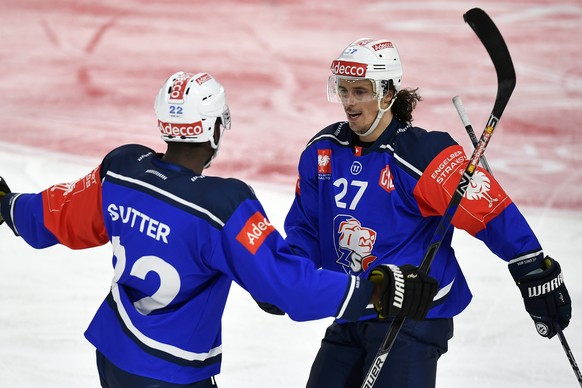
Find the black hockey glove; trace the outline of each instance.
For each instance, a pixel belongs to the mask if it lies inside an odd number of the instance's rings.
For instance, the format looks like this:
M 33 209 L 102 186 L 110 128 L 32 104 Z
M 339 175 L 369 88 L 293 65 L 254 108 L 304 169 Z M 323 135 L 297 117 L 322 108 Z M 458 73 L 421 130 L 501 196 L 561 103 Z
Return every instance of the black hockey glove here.
M 557 325 L 563 329 L 568 326 L 571 316 L 571 300 L 567 289 L 563 281 L 563 277 L 559 263 L 547 255 L 542 262 L 542 268 L 516 280 L 524 301 L 525 308 L 535 323 L 535 327 L 540 335 L 551 339 L 557 332 Z
M 369 278 L 371 281 L 381 286 L 379 303 L 374 306 L 376 310 L 379 318 L 383 319 L 389 316 L 398 316 L 420 320 L 424 319 L 429 310 L 434 297 L 438 290 L 438 284 L 436 280 L 430 276 L 426 274 L 419 273 L 417 267 L 410 265 L 406 265 L 399 267 L 392 265 L 379 265 L 371 271 Z
M 259 302 L 259 301 L 255 299 L 255 301 L 260 308 L 264 311 L 270 314 L 275 315 L 285 315 L 285 312 L 276 306 L 272 304 L 265 302 Z
M 5 195 L 11 192 L 5 180 L 5 179 L 0 176 L 0 202 L 1 202 Z M 2 217 L 1 212 L 0 214 L 0 226 L 4 221 L 4 219 Z

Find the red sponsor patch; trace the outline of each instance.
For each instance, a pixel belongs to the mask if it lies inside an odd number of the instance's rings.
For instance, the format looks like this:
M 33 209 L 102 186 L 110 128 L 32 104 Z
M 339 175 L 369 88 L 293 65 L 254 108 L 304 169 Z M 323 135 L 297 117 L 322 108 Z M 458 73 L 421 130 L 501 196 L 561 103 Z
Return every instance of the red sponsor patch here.
M 331 174 L 331 149 L 319 149 L 318 152 L 318 174 Z
M 158 127 L 162 135 L 168 136 L 179 137 L 189 137 L 198 136 L 203 133 L 203 126 L 201 121 L 189 124 L 178 124 L 166 123 L 158 120 Z
M 382 170 L 381 171 L 379 181 L 379 185 L 385 190 L 389 193 L 395 189 L 389 165 L 385 165 L 387 166 Z
M 444 151 L 432 161 L 426 171 L 431 173 L 430 177 L 440 184 L 443 184 L 448 181 L 451 176 L 465 163 L 467 159 L 461 147 L 456 145 L 455 147 L 451 147 Z M 458 179 L 454 184 L 458 184 Z
M 300 177 L 298 177 L 296 181 L 295 192 L 298 196 L 299 195 L 301 194 L 300 187 Z
M 243 246 L 253 254 L 258 250 L 268 235 L 272 233 L 275 229 L 265 216 L 258 211 L 249 218 L 239 233 L 236 238 Z
M 183 75 L 175 79 L 173 84 L 171 88 L 169 102 L 172 103 L 182 103 L 184 99 L 184 94 L 187 87 L 189 81 L 194 75 L 189 73 L 184 73 Z
M 357 44 L 361 46 L 365 46 L 374 40 L 370 39 L 364 39 L 356 43 Z
M 393 48 L 394 47 L 392 43 L 393 42 L 386 41 L 385 41 L 374 44 L 372 47 L 374 51 L 377 51 L 389 48 Z
M 196 82 L 200 85 L 208 81 L 213 78 L 208 74 L 204 73 L 204 74 L 197 78 L 195 81 Z
M 360 77 L 366 77 L 367 65 L 362 63 L 344 61 L 338 60 L 334 60 L 331 66 L 331 70 L 333 74 L 341 76 Z
M 45 195 L 47 203 L 47 208 L 45 209 L 49 212 L 59 212 L 65 204 L 71 201 L 74 196 L 81 193 L 90 187 L 95 186 L 98 182 L 96 177 L 98 176 L 98 170 L 94 169 L 91 173 L 87 174 L 85 177 L 71 183 L 63 183 L 54 185 L 45 191 Z
M 73 249 L 81 249 L 103 245 L 108 241 L 108 237 L 103 220 L 101 190 L 100 167 L 97 167 L 90 173 L 75 182 L 55 185 L 42 192 L 44 225 L 58 240 L 62 244 Z
M 414 195 L 424 216 L 443 215 L 461 179 L 463 173 L 468 163 L 466 156 L 458 144 L 447 148 L 437 155 L 425 170 L 414 190 Z M 465 230 L 474 236 L 486 227 L 487 223 L 499 215 L 512 201 L 503 190 L 497 181 L 487 174 L 480 167 L 473 175 L 457 211 L 452 221 L 454 226 Z

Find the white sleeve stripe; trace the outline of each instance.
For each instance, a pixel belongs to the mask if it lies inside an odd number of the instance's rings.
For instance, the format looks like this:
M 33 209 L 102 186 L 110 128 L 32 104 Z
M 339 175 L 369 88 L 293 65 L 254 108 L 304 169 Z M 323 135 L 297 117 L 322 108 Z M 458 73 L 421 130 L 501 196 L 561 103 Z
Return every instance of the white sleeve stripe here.
M 136 179 L 120 175 L 111 171 L 107 171 L 106 175 L 109 175 L 117 179 L 125 181 L 141 186 L 158 193 L 163 195 L 181 204 L 191 208 L 195 210 L 205 214 L 221 226 L 224 226 L 224 222 L 208 210 L 197 205 L 191 202 L 186 201 L 183 199 L 175 195 L 150 184 Z
M 539 251 L 521 256 L 513 259 L 508 262 L 508 264 L 513 264 L 520 261 L 533 258 L 538 256 L 538 255 L 543 253 L 543 250 L 539 250 Z
M 345 299 L 344 300 L 340 310 L 336 318 L 338 318 L 342 317 L 345 312 L 354 293 L 356 283 L 356 279 L 353 275 L 349 277 L 350 281 L 348 291 Z
M 397 154 L 394 152 L 393 154 L 394 158 L 407 167 L 412 171 L 416 173 L 419 177 L 422 176 L 423 172 L 418 169 L 408 162 L 402 158 Z
M 438 292 L 433 299 L 433 301 L 437 301 L 447 296 L 451 290 L 453 285 L 455 281 L 455 279 L 453 279 L 449 284 L 441 288 Z
M 206 353 L 197 353 L 185 350 L 178 347 L 160 342 L 148 337 L 139 331 L 139 329 L 134 326 L 127 312 L 124 308 L 117 283 L 112 282 L 111 293 L 116 304 L 119 315 L 126 327 L 140 342 L 149 347 L 172 355 L 179 358 L 190 361 L 202 361 L 218 355 L 222 353 L 222 347 L 220 346 L 210 349 L 210 351 Z
M 393 152 L 393 157 L 408 168 L 419 176 L 419 177 L 422 176 L 423 172 L 401 157 L 395 152 L 394 153 L 394 149 L 391 145 L 387 144 L 384 144 L 379 147 L 383 149 L 388 149 Z
M 307 148 L 313 144 L 315 142 L 320 140 L 324 138 L 330 138 L 334 140 L 340 144 L 344 146 L 348 146 L 350 144 L 349 141 L 343 141 L 341 140 L 337 137 L 333 135 L 329 134 L 324 134 L 315 138 L 306 145 L 306 149 Z
M 16 201 L 16 199 L 22 194 L 20 193 L 15 195 L 14 195 L 11 200 L 10 209 L 10 219 L 11 217 L 13 227 L 16 234 L 20 236 L 20 234 L 17 229 L 15 220 L 14 216 L 14 212 Z

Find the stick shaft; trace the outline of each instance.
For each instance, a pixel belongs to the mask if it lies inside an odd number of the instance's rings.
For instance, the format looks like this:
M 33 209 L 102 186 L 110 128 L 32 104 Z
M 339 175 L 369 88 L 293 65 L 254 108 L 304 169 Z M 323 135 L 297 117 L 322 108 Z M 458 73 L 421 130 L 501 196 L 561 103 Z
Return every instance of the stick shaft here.
M 460 117 L 474 147 L 475 149 L 478 145 L 478 140 L 476 136 L 473 128 L 467 114 L 465 110 L 460 96 L 454 96 L 453 99 L 453 103 Z M 485 155 L 483 155 L 480 161 L 482 166 L 492 175 L 492 171 L 486 159 Z

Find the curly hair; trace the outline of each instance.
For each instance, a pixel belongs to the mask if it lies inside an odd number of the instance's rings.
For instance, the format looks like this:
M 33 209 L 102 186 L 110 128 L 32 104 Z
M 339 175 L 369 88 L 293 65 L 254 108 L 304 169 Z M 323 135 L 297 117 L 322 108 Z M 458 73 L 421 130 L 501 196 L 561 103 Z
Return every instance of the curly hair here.
M 412 113 L 415 108 L 417 103 L 422 100 L 421 96 L 418 92 L 418 88 L 413 89 L 401 89 L 396 95 L 396 99 L 391 109 L 394 116 L 400 121 L 408 124 L 412 123 L 413 119 Z
M 383 80 L 382 82 L 383 96 L 387 95 L 390 91 L 397 97 L 392 106 L 391 111 L 396 118 L 400 121 L 407 124 L 411 124 L 413 120 L 412 112 L 415 108 L 417 103 L 423 99 L 418 92 L 419 88 L 411 89 L 401 89 L 397 94 L 392 80 Z

